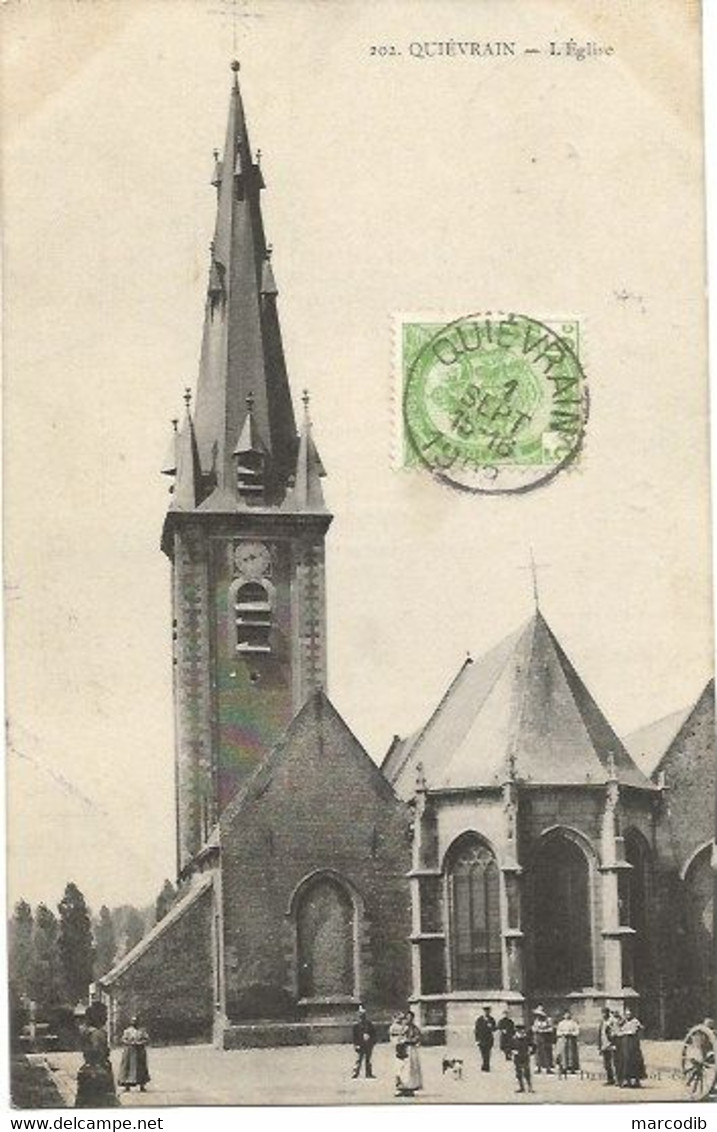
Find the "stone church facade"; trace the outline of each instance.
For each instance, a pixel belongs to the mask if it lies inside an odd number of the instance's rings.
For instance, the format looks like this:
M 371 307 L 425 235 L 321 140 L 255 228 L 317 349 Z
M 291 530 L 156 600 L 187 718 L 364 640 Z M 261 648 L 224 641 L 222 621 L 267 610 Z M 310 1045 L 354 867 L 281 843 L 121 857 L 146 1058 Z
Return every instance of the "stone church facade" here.
M 297 428 L 278 319 L 277 289 L 261 214 L 262 171 L 251 149 L 235 64 L 226 139 L 211 176 L 217 197 L 196 402 L 175 429 L 164 470 L 172 485 L 161 545 L 171 564 L 178 897 L 168 914 L 100 981 L 115 1034 L 133 1012 L 140 1012 L 155 1041 L 211 1039 L 223 1047 L 348 1040 L 350 1016 L 362 1001 L 381 1024 L 410 1000 L 428 1041 L 469 1034 L 478 1008 L 487 1001 L 520 1014 L 540 1003 L 555 1011 L 568 1004 L 589 1029 L 604 1004 L 634 1003 L 653 1031 L 667 1034 L 706 1013 L 714 985 L 713 876 L 710 863 L 715 817 L 714 690 L 711 682 L 650 767 L 616 735 L 537 608 L 529 623 L 477 661 L 466 662 L 426 724 L 411 737 L 395 740 L 379 769 L 326 695 L 325 542 L 331 521 L 323 496 L 324 469 L 312 434 L 307 396 Z

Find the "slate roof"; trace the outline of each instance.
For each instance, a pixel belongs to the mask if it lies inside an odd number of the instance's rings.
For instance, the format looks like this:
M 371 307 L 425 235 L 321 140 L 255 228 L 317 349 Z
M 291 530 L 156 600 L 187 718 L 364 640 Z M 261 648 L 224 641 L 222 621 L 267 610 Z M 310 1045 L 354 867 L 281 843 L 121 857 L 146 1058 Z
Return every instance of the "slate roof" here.
M 381 768 L 403 798 L 412 795 L 420 763 L 429 789 L 464 789 L 501 785 L 511 769 L 518 780 L 537 785 L 577 785 L 606 783 L 611 773 L 611 760 L 620 784 L 651 790 L 654 786 L 635 763 L 595 702 L 539 610 L 529 622 L 476 661 L 466 661 L 424 728 L 408 740 L 395 741 Z
M 623 742 L 633 759 L 644 773 L 651 776 L 657 765 L 686 720 L 691 713 L 694 705 L 671 713 L 649 724 L 635 730 L 623 736 Z
M 714 733 L 715 692 L 715 678 L 711 678 L 693 706 L 687 713 L 681 725 L 654 768 L 652 776 L 656 781 L 661 772 L 665 772 L 669 778 L 673 763 L 680 758 L 688 740 L 692 739 L 697 730 L 706 725 L 709 735 L 712 740 L 711 753 L 714 759 L 715 738 Z
M 219 279 L 219 293 L 208 295 L 196 406 L 195 425 L 202 467 L 206 472 L 214 465 L 220 490 L 233 486 L 235 475 L 232 456 L 247 415 L 247 397 L 253 399 L 253 416 L 265 450 L 271 453 L 280 479 L 287 480 L 296 451 L 296 429 L 273 290 L 263 291 L 268 253 L 259 200 L 264 181 L 250 144 L 236 69 L 231 93 L 224 151 L 217 191 L 217 216 L 210 265 Z

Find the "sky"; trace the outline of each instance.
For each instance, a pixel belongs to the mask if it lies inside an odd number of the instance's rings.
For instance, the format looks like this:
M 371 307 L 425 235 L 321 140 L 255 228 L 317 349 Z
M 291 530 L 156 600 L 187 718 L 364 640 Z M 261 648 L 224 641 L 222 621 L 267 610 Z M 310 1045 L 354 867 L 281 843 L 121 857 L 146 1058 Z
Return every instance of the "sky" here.
M 640 2 L 629 8 L 540 0 L 518 4 L 412 2 L 299 4 L 259 0 L 237 4 L 236 49 L 252 144 L 262 149 L 263 201 L 294 397 L 307 386 L 334 522 L 328 537 L 329 695 L 377 761 L 393 738 L 422 724 L 469 650 L 476 657 L 531 615 L 530 548 L 535 553 L 542 611 L 614 727 L 623 734 L 694 702 L 712 671 L 706 366 L 698 47 L 692 5 Z M 213 217 L 212 149 L 224 139 L 234 32 L 224 1 L 36 0 L 4 6 L 5 426 L 9 897 L 56 903 L 68 878 L 77 882 L 93 905 L 151 901 L 174 868 L 169 566 L 158 548 L 168 484 L 159 472 L 184 386 L 195 384 Z M 582 459 L 544 489 L 499 499 L 462 494 L 396 467 L 396 315 L 409 311 L 449 318 L 486 308 L 579 320 L 591 409 Z M 530 43 L 569 40 L 613 42 L 610 60 L 412 58 L 407 44 L 449 39 Z M 398 45 L 400 56 L 370 53 L 385 44 Z

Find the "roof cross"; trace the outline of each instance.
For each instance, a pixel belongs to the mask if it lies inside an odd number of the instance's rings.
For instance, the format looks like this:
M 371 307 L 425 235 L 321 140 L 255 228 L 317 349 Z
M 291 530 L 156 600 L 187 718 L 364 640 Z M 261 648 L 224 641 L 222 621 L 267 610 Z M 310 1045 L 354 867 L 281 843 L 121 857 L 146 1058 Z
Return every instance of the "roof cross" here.
M 532 591 L 535 611 L 539 612 L 540 606 L 538 576 L 538 568 L 551 565 L 548 563 L 536 563 L 532 546 L 529 551 L 529 564 L 518 568 L 522 570 L 530 569 L 532 585 Z
M 236 55 L 238 47 L 238 33 L 239 21 L 262 18 L 262 13 L 258 11 L 253 11 L 248 8 L 247 0 L 214 0 L 215 6 L 208 10 L 209 14 L 223 17 L 226 22 L 231 23 L 232 37 L 232 46 L 233 54 Z

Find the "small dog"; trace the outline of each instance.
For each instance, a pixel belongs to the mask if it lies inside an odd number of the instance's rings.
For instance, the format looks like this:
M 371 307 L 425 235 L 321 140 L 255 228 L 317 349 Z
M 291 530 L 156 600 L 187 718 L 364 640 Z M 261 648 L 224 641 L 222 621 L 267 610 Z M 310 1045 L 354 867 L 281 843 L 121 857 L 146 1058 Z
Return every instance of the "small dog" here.
M 442 1060 L 442 1075 L 450 1073 L 454 1079 L 459 1080 L 463 1078 L 463 1059 L 456 1057 L 448 1057 L 444 1056 Z

